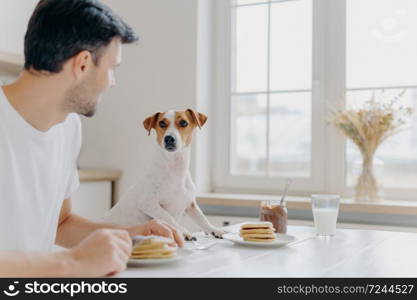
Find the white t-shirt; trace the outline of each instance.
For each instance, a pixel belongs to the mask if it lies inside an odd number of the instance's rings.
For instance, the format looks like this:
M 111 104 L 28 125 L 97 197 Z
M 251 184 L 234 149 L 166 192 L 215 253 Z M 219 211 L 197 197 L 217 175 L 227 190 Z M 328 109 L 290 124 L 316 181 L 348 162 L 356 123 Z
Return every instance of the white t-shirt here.
M 76 163 L 81 144 L 81 123 L 78 115 L 74 113 L 68 115 L 65 121 L 52 127 L 46 132 L 41 132 L 29 124 L 13 107 L 5 96 L 0 86 L 0 251 L 12 250 L 27 251 L 50 251 L 54 245 L 60 210 L 64 199 L 69 198 L 79 186 L 79 181 Z

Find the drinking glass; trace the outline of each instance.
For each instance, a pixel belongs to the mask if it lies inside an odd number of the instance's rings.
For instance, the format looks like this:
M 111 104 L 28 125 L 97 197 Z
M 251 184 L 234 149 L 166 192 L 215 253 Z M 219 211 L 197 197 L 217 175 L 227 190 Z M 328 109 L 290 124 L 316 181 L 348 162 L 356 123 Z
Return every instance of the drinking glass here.
M 340 197 L 341 196 L 337 195 L 315 194 L 311 196 L 312 204 L 312 208 L 314 220 L 316 231 L 318 236 L 331 236 L 335 235 L 336 230 L 336 226 L 339 208 Z

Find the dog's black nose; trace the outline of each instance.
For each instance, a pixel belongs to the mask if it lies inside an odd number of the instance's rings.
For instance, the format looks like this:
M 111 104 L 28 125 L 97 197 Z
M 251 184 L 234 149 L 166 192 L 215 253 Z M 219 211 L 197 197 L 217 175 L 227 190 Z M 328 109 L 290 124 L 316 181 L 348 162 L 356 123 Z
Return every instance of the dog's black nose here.
M 174 137 L 172 136 L 165 136 L 164 141 L 167 146 L 171 146 L 175 145 L 176 141 Z

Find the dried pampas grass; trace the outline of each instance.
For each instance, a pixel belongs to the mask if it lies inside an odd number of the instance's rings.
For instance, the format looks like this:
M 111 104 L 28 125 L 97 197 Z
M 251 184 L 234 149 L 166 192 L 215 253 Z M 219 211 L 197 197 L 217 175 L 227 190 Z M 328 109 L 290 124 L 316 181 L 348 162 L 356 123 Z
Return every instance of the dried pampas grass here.
M 355 199 L 360 200 L 379 200 L 378 183 L 375 178 L 372 168 L 374 156 L 378 148 L 385 140 L 403 130 L 407 119 L 412 113 L 412 109 L 397 104 L 406 91 L 404 90 L 388 102 L 376 101 L 374 92 L 371 99 L 365 102 L 363 108 L 359 109 L 339 109 L 332 112 L 329 123 L 335 126 L 341 133 L 352 141 L 358 148 L 362 156 L 363 162 L 362 174 L 360 175 L 356 184 L 355 193 Z

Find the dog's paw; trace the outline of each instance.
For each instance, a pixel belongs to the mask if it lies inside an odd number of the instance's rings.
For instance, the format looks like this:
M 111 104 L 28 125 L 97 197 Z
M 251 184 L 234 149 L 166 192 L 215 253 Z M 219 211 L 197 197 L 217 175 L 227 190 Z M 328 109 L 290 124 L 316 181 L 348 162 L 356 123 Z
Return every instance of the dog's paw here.
M 219 228 L 213 227 L 210 228 L 206 230 L 205 231 L 206 234 L 214 236 L 216 238 L 222 239 L 224 237 L 222 237 L 226 232 Z
M 187 232 L 183 232 L 183 236 L 185 241 L 190 241 L 194 240 L 195 241 L 197 240 L 196 237 L 191 234 Z

